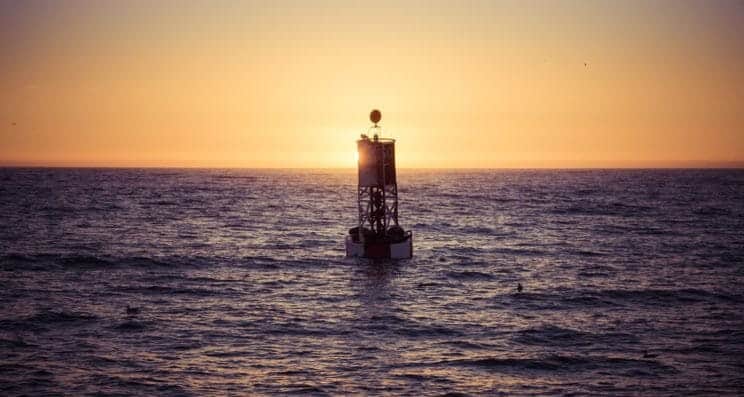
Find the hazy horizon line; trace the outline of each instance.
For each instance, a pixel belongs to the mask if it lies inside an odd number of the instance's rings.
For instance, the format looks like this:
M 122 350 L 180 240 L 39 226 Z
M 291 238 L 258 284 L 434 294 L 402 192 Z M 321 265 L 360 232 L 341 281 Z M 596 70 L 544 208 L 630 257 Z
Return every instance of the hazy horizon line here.
M 524 170 L 607 170 L 616 169 L 620 170 L 665 169 L 672 170 L 677 169 L 681 170 L 688 169 L 744 169 L 744 161 L 734 161 L 730 162 L 692 162 L 688 164 L 668 165 L 618 165 L 596 166 L 497 166 L 490 167 L 432 166 L 397 167 L 398 170 Z M 122 165 L 82 164 L 46 164 L 24 163 L 0 163 L 0 168 L 9 169 L 14 168 L 19 169 L 23 168 L 32 169 L 202 169 L 267 170 L 343 170 L 354 171 L 357 167 L 325 166 L 288 167 L 262 166 L 234 166 L 204 165 Z

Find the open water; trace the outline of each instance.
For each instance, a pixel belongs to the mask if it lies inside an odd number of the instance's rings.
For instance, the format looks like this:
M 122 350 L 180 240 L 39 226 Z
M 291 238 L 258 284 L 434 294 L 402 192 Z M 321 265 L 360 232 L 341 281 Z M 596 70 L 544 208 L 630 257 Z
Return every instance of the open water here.
M 741 395 L 744 391 L 744 170 L 404 171 L 399 174 L 401 224 L 414 232 L 414 259 L 375 263 L 344 258 L 343 237 L 356 220 L 355 175 L 350 171 L 299 171 L 131 169 L 0 169 L 0 395 L 223 395 L 227 394 L 408 395 L 583 395 Z

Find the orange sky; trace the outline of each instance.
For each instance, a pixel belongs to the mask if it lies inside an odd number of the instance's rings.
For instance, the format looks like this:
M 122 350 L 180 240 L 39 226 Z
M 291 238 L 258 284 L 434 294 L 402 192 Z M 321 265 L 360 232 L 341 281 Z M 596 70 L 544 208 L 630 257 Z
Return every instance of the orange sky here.
M 354 167 L 355 139 L 368 128 L 371 108 L 381 108 L 386 136 L 398 138 L 398 163 L 403 167 L 618 167 L 743 165 L 744 156 L 744 1 L 424 1 L 324 2 L 138 1 L 56 1 L 2 2 L 0 14 L 0 165 L 275 167 Z

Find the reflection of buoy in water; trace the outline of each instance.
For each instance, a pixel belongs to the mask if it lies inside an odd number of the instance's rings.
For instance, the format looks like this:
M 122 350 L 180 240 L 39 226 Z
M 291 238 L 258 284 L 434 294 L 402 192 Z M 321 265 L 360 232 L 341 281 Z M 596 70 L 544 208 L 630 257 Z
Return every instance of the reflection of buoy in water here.
M 399 226 L 398 219 L 398 201 L 395 160 L 395 139 L 380 138 L 377 132 L 379 128 L 377 124 L 381 118 L 380 110 L 373 110 L 370 114 L 370 120 L 375 124 L 373 137 L 363 134 L 357 142 L 358 156 L 358 225 L 349 230 L 349 234 L 346 238 L 346 257 L 387 258 L 399 259 L 412 257 L 412 233 Z

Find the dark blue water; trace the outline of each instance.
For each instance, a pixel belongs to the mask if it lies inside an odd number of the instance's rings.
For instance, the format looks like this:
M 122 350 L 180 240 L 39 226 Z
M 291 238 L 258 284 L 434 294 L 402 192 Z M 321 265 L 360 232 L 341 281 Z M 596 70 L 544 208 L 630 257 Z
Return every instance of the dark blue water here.
M 371 263 L 343 258 L 343 238 L 356 219 L 354 173 L 327 171 L 0 169 L 0 395 L 81 395 L 380 394 L 403 395 L 482 394 L 741 395 L 744 388 L 744 170 L 402 172 L 399 178 L 401 223 L 414 231 L 414 258 L 408 261 Z

